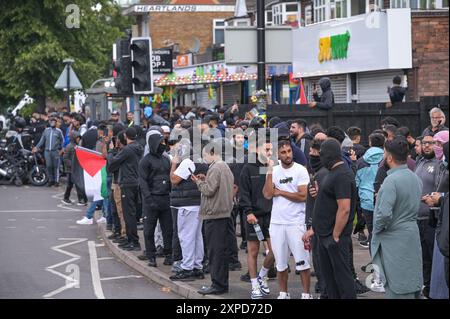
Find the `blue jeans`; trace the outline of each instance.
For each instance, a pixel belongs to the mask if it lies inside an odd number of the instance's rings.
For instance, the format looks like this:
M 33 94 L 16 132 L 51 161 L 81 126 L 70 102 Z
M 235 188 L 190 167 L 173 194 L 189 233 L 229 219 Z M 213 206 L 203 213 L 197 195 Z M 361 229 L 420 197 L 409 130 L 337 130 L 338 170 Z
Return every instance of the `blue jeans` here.
M 105 206 L 106 206 L 103 200 L 99 200 L 97 201 L 93 201 L 88 208 L 86 214 L 86 218 L 91 219 L 93 218 L 97 205 L 102 205 L 103 216 L 104 214 Z

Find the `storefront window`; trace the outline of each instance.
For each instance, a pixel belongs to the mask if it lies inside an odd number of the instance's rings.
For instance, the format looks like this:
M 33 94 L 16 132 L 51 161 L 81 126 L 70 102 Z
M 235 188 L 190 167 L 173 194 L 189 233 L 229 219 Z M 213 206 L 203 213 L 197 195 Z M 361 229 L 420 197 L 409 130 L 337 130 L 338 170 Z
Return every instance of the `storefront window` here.
M 391 8 L 409 8 L 419 10 L 427 10 L 440 9 L 447 8 L 449 7 L 448 2 L 450 1 L 446 0 L 391 0 Z
M 313 6 L 309 5 L 305 7 L 305 25 L 308 25 L 312 23 L 312 7 Z

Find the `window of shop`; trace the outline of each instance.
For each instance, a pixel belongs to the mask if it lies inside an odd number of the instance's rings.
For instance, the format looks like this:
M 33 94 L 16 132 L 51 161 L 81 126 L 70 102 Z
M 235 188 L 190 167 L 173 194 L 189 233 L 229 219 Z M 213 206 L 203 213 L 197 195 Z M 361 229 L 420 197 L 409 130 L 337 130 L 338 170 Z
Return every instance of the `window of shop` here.
M 300 11 L 301 11 L 299 3 L 295 2 L 290 3 L 282 3 L 272 6 L 273 16 L 273 25 L 295 24 L 299 25 L 300 17 Z
M 226 24 L 225 20 L 221 19 L 214 19 L 213 22 L 213 43 L 217 45 L 224 44 L 224 33 L 226 25 Z

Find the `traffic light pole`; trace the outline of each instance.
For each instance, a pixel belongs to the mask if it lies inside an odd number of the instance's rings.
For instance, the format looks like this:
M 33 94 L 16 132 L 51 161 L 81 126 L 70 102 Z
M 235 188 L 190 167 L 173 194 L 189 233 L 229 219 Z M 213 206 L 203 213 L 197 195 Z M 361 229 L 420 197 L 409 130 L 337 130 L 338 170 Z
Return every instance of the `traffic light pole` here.
M 67 63 L 66 67 L 67 69 L 67 108 L 69 112 L 71 111 L 70 104 L 70 63 Z
M 264 11 L 265 1 L 263 0 L 257 0 L 257 90 L 266 90 L 265 68 L 266 64 L 265 57 L 265 9 Z

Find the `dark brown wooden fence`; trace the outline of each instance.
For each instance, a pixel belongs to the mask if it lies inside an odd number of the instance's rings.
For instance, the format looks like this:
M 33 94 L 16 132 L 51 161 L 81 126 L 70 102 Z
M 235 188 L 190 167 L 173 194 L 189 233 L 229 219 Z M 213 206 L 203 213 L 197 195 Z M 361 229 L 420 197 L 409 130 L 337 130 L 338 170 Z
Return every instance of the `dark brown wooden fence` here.
M 425 97 L 420 99 L 420 102 L 411 102 L 399 103 L 390 108 L 386 108 L 386 103 L 345 103 L 335 104 L 331 110 L 325 111 L 310 108 L 306 105 L 268 105 L 267 112 L 268 119 L 278 117 L 284 120 L 291 120 L 299 118 L 306 120 L 308 124 L 319 123 L 325 128 L 335 125 L 340 127 L 345 130 L 351 126 L 356 126 L 361 128 L 363 133 L 362 139 L 366 143 L 368 134 L 380 127 L 380 123 L 382 119 L 388 116 L 394 117 L 399 121 L 402 126 L 407 126 L 414 136 L 419 136 L 430 123 L 429 111 L 434 107 L 439 107 L 446 113 L 446 126 L 448 126 L 449 96 L 441 97 Z M 240 110 L 241 114 L 245 114 L 252 107 L 248 105 L 241 105 Z

